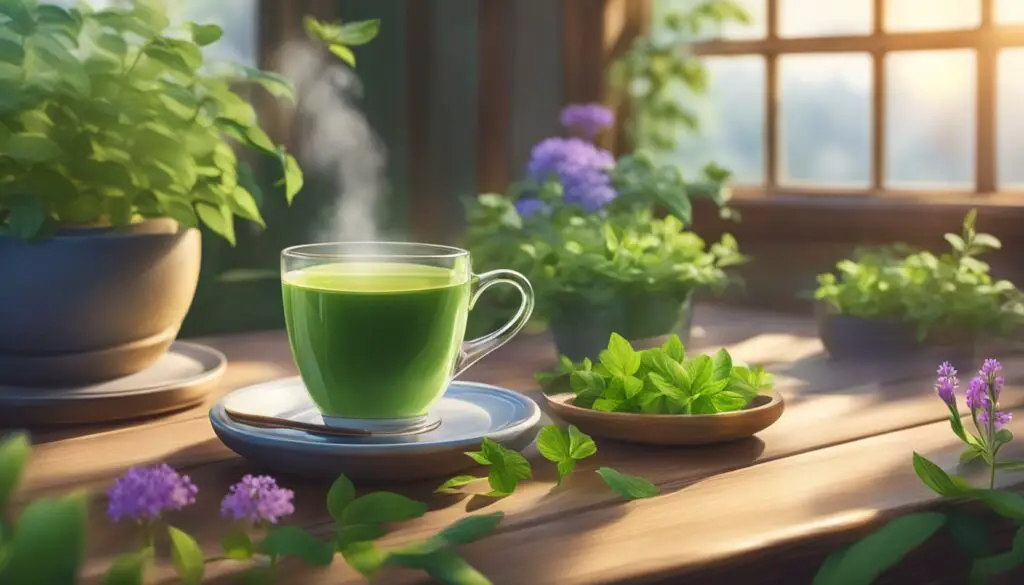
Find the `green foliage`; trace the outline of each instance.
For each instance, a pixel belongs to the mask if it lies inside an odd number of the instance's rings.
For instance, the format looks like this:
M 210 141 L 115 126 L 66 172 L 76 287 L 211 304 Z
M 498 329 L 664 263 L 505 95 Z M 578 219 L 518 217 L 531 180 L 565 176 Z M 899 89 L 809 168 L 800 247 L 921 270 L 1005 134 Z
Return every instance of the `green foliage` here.
M 828 273 L 819 275 L 815 297 L 828 303 L 842 314 L 869 319 L 891 318 L 905 321 L 915 326 L 919 341 L 935 331 L 1002 334 L 1010 333 L 1024 324 L 1024 298 L 1013 282 L 992 279 L 989 265 L 977 258 L 985 253 L 1001 247 L 999 240 L 989 234 L 977 233 L 975 227 L 976 212 L 972 210 L 965 218 L 961 234 L 946 233 L 945 237 L 952 251 L 938 256 L 929 252 L 911 250 L 903 245 L 860 251 L 853 260 L 843 260 L 836 264 L 837 274 Z
M 548 385 L 563 385 L 567 377 L 570 389 L 576 394 L 573 405 L 602 411 L 653 414 L 712 414 L 743 409 L 758 395 L 770 391 L 774 385 L 774 377 L 759 367 L 752 368 L 734 364 L 728 352 L 722 349 L 713 356 L 702 355 L 687 359 L 683 345 L 677 336 L 673 335 L 660 347 L 637 351 L 620 335 L 613 333 L 607 349 L 601 352 L 599 363 L 593 364 L 588 359 L 576 365 L 566 358 L 560 360 L 561 373 L 543 378 Z
M 534 288 L 536 303 L 534 314 L 542 320 L 554 320 L 565 308 L 575 306 L 606 307 L 621 299 L 652 293 L 663 294 L 684 302 L 695 289 L 706 288 L 721 292 L 731 281 L 726 269 L 747 261 L 739 252 L 736 240 L 728 234 L 710 247 L 696 234 L 685 229 L 683 221 L 673 215 L 657 218 L 648 206 L 638 203 L 610 208 L 605 215 L 589 214 L 577 206 L 559 204 L 561 192 L 557 183 L 539 187 L 540 197 L 551 206 L 551 213 L 521 218 L 515 208 L 515 200 L 525 187 L 521 184 L 512 187 L 508 196 L 485 194 L 467 202 L 467 226 L 465 245 L 472 252 L 475 265 L 485 269 L 512 268 L 527 276 Z M 515 302 L 513 298 L 496 296 L 499 302 Z
M 24 433 L 17 433 L 6 437 L 0 445 L 0 512 L 6 509 L 11 496 L 19 482 L 23 471 L 31 452 L 28 436 Z
M 172 526 L 168 526 L 168 534 L 171 544 L 171 553 L 174 566 L 181 580 L 181 585 L 199 585 L 202 581 L 204 570 L 204 557 L 201 549 L 195 540 L 185 532 Z
M 0 583 L 16 583 L 20 585 L 50 585 L 76 582 L 78 569 L 84 556 L 86 518 L 87 514 L 85 493 L 78 492 L 58 499 L 41 499 L 33 501 L 20 514 L 13 534 L 9 543 L 4 543 L 4 562 L 0 575 Z
M 487 466 L 489 470 L 488 481 L 492 490 L 488 495 L 495 497 L 503 497 L 512 493 L 519 482 L 532 478 L 532 472 L 529 462 L 518 452 L 504 447 L 489 438 L 484 438 L 481 444 L 481 450 L 476 452 L 469 452 L 465 454 L 481 465 Z
M 302 187 L 302 174 L 294 158 L 259 129 L 254 108 L 233 89 L 240 83 L 258 84 L 277 97 L 293 98 L 291 84 L 281 76 L 248 68 L 205 63 L 201 48 L 218 42 L 224 32 L 216 25 L 191 23 L 172 28 L 159 3 L 131 0 L 96 11 L 84 6 L 68 9 L 29 0 L 6 0 L 0 5 L 7 17 L 0 30 L 0 232 L 23 239 L 42 239 L 62 224 L 107 224 L 120 227 L 143 218 L 170 217 L 186 228 L 204 225 L 234 244 L 234 217 L 264 225 L 252 185 L 241 180 L 242 169 L 231 144 L 239 143 L 279 163 L 284 191 L 289 203 Z M 379 26 L 379 22 L 340 25 L 353 42 L 368 42 Z
M 604 481 L 607 486 L 627 500 L 641 499 L 653 497 L 660 493 L 659 489 L 648 480 L 638 477 L 625 474 L 608 467 L 602 467 L 595 471 Z
M 708 73 L 699 57 L 687 53 L 683 47 L 709 28 L 733 22 L 746 24 L 751 22 L 750 17 L 738 2 L 731 0 L 702 0 L 687 11 L 673 11 L 648 35 L 637 38 L 627 53 L 614 63 L 609 73 L 609 81 L 614 89 L 629 96 L 634 113 L 634 122 L 631 128 L 634 138 L 657 150 L 671 150 L 676 147 L 680 131 L 698 129 L 697 114 L 680 103 L 678 89 L 682 87 L 697 95 L 705 94 L 708 83 Z
M 884 572 L 899 562 L 906 554 L 932 537 L 946 523 L 946 517 L 940 513 L 919 513 L 901 517 L 891 521 L 887 525 L 832 557 L 815 578 L 813 585 L 869 585 Z
M 566 430 L 553 425 L 542 428 L 537 438 L 537 447 L 541 455 L 546 459 L 555 463 L 557 467 L 559 484 L 570 474 L 574 471 L 577 462 L 596 454 L 597 448 L 592 438 L 582 432 L 574 425 L 570 425 Z

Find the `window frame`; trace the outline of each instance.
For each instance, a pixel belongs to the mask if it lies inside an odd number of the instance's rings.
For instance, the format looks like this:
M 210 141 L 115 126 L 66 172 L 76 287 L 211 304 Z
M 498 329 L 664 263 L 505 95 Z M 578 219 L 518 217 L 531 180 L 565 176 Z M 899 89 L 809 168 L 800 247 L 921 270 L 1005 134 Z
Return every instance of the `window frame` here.
M 873 197 L 901 200 L 924 200 L 935 202 L 985 199 L 986 203 L 1013 204 L 1020 190 L 1013 188 L 997 188 L 996 118 L 997 112 L 997 69 L 1000 52 L 1006 48 L 1024 47 L 1024 25 L 998 25 L 995 21 L 995 0 L 981 0 L 981 22 L 977 27 L 953 30 L 910 32 L 889 32 L 885 30 L 886 0 L 873 0 L 872 30 L 871 34 L 803 37 L 783 37 L 779 35 L 780 0 L 763 0 L 766 4 L 766 36 L 758 39 L 718 39 L 694 43 L 687 49 L 699 57 L 759 56 L 765 59 L 764 101 L 766 116 L 764 139 L 765 181 L 759 185 L 739 185 L 734 190 L 738 196 L 752 198 L 781 196 L 836 195 L 858 198 Z M 975 172 L 973 189 L 943 188 L 924 190 L 904 189 L 885 185 L 886 137 L 886 58 L 889 54 L 903 51 L 970 49 L 976 52 Z M 829 53 L 856 53 L 869 55 L 872 63 L 870 186 L 865 189 L 788 185 L 779 181 L 780 116 L 779 57 L 789 55 L 831 54 Z

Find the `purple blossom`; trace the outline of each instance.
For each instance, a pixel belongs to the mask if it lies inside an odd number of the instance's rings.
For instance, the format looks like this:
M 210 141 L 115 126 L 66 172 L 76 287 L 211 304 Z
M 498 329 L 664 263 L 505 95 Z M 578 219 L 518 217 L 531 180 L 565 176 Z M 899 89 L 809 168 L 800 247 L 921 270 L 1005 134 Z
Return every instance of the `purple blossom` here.
M 993 381 L 997 374 L 1002 371 L 1002 365 L 995 359 L 990 358 L 984 360 L 982 367 L 979 371 L 979 375 L 989 381 Z
M 566 107 L 562 110 L 560 118 L 562 126 L 568 130 L 576 131 L 587 138 L 592 138 L 603 130 L 610 128 L 614 124 L 615 116 L 611 109 L 598 103 L 590 103 L 586 104 L 573 104 Z
M 535 180 L 541 182 L 556 178 L 563 186 L 563 196 L 566 202 L 577 204 L 590 211 L 596 211 L 602 208 L 618 195 L 612 186 L 608 172 L 615 164 L 613 154 L 579 138 L 565 138 L 555 137 L 543 140 L 533 148 L 527 167 L 527 174 Z
M 979 376 L 975 376 L 970 383 L 966 395 L 966 405 L 973 411 L 986 408 L 989 402 L 987 382 Z
M 124 475 L 116 480 L 108 492 L 108 515 L 115 522 L 127 517 L 140 521 L 157 519 L 165 510 L 177 510 L 194 503 L 198 490 L 188 476 L 179 474 L 165 463 L 153 466 L 132 467 Z
M 1012 413 L 1007 411 L 995 411 L 994 428 L 997 430 L 1001 429 L 1011 421 L 1012 417 Z M 989 423 L 989 413 L 988 409 L 984 409 L 978 414 L 979 425 L 983 428 L 987 428 Z
M 956 369 L 948 362 L 943 362 L 937 370 L 937 375 L 936 390 L 941 399 L 950 407 L 955 406 L 956 402 L 956 397 L 955 392 L 959 386 L 959 382 Z
M 291 514 L 295 511 L 292 502 L 294 494 L 291 490 L 280 488 L 274 478 L 267 476 L 259 476 L 245 475 L 242 480 L 232 486 L 222 501 L 221 506 L 221 514 L 237 521 L 247 520 L 256 523 L 265 522 L 276 524 L 280 518 Z
M 537 198 L 529 197 L 516 200 L 515 207 L 519 215 L 523 218 L 527 218 L 532 216 L 537 213 L 547 211 L 547 205 Z

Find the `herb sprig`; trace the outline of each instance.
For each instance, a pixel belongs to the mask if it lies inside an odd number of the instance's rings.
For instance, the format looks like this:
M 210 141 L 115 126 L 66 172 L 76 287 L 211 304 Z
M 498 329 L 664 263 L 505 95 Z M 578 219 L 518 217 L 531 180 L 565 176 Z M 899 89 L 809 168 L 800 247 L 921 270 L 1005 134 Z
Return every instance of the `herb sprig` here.
M 750 367 L 734 364 L 729 352 L 723 348 L 712 356 L 702 355 L 687 359 L 685 348 L 677 335 L 672 335 L 662 346 L 637 351 L 620 335 L 612 333 L 607 349 L 601 352 L 598 364 L 586 358 L 578 365 L 562 355 L 559 373 L 537 373 L 537 380 L 548 389 L 563 389 L 567 380 L 570 390 L 576 394 L 573 405 L 601 411 L 652 414 L 712 414 L 744 409 L 757 395 L 770 391 L 774 386 L 774 376 L 759 367 Z

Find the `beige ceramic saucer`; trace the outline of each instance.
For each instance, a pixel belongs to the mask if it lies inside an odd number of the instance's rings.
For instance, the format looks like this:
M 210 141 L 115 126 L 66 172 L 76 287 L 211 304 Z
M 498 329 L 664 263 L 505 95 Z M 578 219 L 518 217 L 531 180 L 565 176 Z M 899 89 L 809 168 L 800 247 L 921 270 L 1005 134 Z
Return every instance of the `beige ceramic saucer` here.
M 780 418 L 784 409 L 784 401 L 778 393 L 759 396 L 744 410 L 710 415 L 653 415 L 599 411 L 573 406 L 575 395 L 571 393 L 544 395 L 552 413 L 586 433 L 595 436 L 645 444 L 688 446 L 722 443 L 750 437 L 770 426 Z

